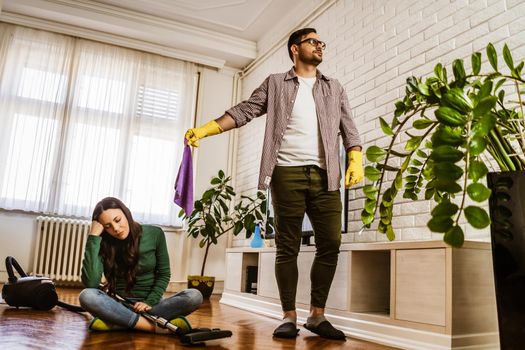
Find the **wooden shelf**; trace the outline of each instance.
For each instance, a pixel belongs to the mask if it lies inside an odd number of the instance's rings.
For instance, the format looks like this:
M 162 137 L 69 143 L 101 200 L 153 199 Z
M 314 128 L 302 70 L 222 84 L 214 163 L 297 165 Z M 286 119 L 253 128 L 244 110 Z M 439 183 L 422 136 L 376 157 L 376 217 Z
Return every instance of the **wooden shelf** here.
M 467 241 L 461 249 L 451 248 L 441 241 L 419 241 L 413 242 L 356 243 L 342 245 L 338 265 L 327 302 L 326 313 L 328 318 L 348 335 L 405 349 L 453 349 L 457 348 L 498 349 L 498 335 L 490 243 Z M 227 271 L 222 303 L 280 319 L 282 317 L 278 291 L 274 273 L 275 248 L 254 249 L 247 247 L 227 249 L 226 258 Z M 297 293 L 298 322 L 304 322 L 308 314 L 310 295 L 310 268 L 315 255 L 315 246 L 302 246 L 298 259 L 299 285 Z M 243 272 L 247 266 L 258 266 L 257 295 L 245 293 Z

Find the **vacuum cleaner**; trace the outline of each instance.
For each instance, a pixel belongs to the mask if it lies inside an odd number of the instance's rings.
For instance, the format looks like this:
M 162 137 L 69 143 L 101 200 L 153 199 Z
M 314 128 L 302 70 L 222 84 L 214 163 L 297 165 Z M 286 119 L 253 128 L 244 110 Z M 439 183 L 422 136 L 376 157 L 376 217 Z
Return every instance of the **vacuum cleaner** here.
M 181 335 L 180 340 L 183 345 L 196 345 L 201 344 L 207 341 L 225 338 L 232 336 L 232 332 L 228 330 L 222 330 L 218 328 L 192 328 L 191 331 L 185 334 Z M 141 315 L 151 321 L 155 323 L 162 328 L 165 328 L 171 331 L 175 334 L 177 334 L 178 327 L 170 323 L 170 321 L 156 315 L 151 314 L 147 312 L 142 312 Z M 133 302 L 116 294 L 117 300 L 127 307 L 133 310 Z

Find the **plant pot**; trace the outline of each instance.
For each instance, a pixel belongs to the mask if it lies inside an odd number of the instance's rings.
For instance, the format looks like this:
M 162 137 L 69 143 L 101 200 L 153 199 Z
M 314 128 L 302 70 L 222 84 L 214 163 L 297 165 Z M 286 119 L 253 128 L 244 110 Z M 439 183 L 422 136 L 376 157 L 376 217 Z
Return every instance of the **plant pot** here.
M 522 349 L 525 342 L 525 213 L 525 171 L 493 173 L 487 174 L 487 183 L 492 192 L 489 202 L 489 207 L 491 219 L 491 232 L 493 263 L 501 349 Z
M 195 275 L 190 275 L 192 276 L 188 276 L 188 288 L 194 288 L 200 291 L 203 296 L 203 298 L 208 299 L 211 295 L 214 289 L 215 277 Z

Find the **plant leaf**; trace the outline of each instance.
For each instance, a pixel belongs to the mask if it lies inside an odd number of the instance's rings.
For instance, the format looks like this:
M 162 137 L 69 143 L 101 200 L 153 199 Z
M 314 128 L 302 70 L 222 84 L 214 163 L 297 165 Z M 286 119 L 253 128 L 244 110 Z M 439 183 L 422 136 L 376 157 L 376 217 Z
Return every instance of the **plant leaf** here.
M 438 108 L 435 112 L 436 118 L 442 123 L 449 126 L 461 126 L 465 125 L 467 121 L 467 117 L 463 114 L 454 108 L 443 106 Z
M 491 194 L 491 190 L 489 189 L 484 185 L 480 183 L 471 183 L 467 188 L 467 192 L 470 198 L 473 200 L 477 202 L 481 202 L 485 201 L 489 198 Z
M 396 190 L 400 190 L 402 187 L 403 183 L 402 172 L 398 172 L 398 173 L 395 178 L 394 183 L 394 187 Z
M 481 54 L 482 53 L 476 52 L 472 54 L 471 59 L 472 64 L 473 72 L 474 75 L 478 75 L 480 71 L 481 65 Z
M 456 204 L 452 203 L 449 201 L 444 201 L 440 203 L 432 210 L 431 214 L 435 217 L 446 216 L 450 217 L 457 213 L 459 209 L 459 208 Z
M 489 96 L 492 91 L 493 82 L 489 79 L 487 79 L 482 85 L 478 94 L 476 97 L 479 101 L 480 100 L 488 96 Z
M 378 190 L 375 186 L 369 185 L 365 185 L 362 189 L 366 197 L 370 199 L 376 199 L 377 197 Z
M 507 79 L 503 78 L 501 79 L 497 82 L 495 86 L 494 91 L 495 92 L 507 81 L 505 80 Z
M 503 48 L 503 56 L 506 63 L 510 70 L 513 71 L 514 69 L 514 65 L 512 55 L 506 43 Z
M 463 175 L 464 171 L 461 167 L 449 162 L 439 162 L 434 164 L 433 169 L 435 175 L 440 178 L 451 180 L 455 180 L 459 179 Z
M 434 188 L 439 191 L 442 191 L 450 193 L 458 193 L 462 191 L 462 190 L 461 186 L 454 181 L 453 180 L 443 179 L 436 179 L 434 183 Z
M 234 230 L 233 233 L 234 235 L 238 235 L 242 230 L 243 229 L 243 225 L 242 221 L 237 221 L 234 226 Z
M 410 153 L 404 152 L 400 152 L 396 151 L 393 149 L 391 149 L 390 152 L 391 154 L 402 158 L 407 156 L 411 154 Z
M 462 228 L 456 225 L 451 228 L 451 229 L 446 232 L 445 232 L 443 240 L 448 244 L 453 247 L 459 248 L 463 246 L 464 240 L 464 234 Z
M 485 209 L 475 206 L 469 206 L 464 209 L 464 213 L 466 218 L 470 225 L 476 228 L 481 229 L 487 227 L 490 223 L 490 219 Z
M 391 136 L 395 134 L 394 133 L 391 128 L 389 124 L 381 117 L 379 118 L 380 122 L 380 125 L 382 130 L 384 134 Z
M 482 162 L 477 160 L 474 160 L 470 162 L 470 163 L 468 171 L 468 175 L 469 179 L 471 179 L 475 182 L 484 177 L 488 173 L 488 169 L 486 165 Z
M 395 240 L 395 233 L 394 233 L 392 225 L 391 224 L 387 226 L 386 233 L 387 238 L 391 241 Z
M 502 90 L 499 91 L 498 96 L 499 101 L 503 104 L 504 102 L 505 92 L 506 91 L 502 89 Z
M 442 64 L 440 63 L 439 63 L 435 66 L 434 71 L 434 73 L 437 78 L 441 80 L 442 80 L 443 68 Z
M 374 220 L 374 215 L 367 212 L 363 209 L 363 210 L 361 213 L 361 219 L 364 225 L 370 225 Z
M 378 181 L 381 175 L 381 171 L 376 168 L 372 166 L 366 166 L 365 169 L 365 177 L 372 181 Z
M 439 126 L 435 131 L 431 139 L 434 146 L 435 147 L 442 145 L 459 146 L 463 144 L 464 140 L 461 134 L 461 128 L 454 128 L 447 126 Z
M 464 157 L 464 153 L 457 148 L 449 145 L 443 145 L 435 148 L 433 150 L 430 157 L 433 160 L 437 162 L 449 162 L 456 163 Z
M 497 121 L 497 118 L 492 114 L 487 114 L 483 115 L 478 121 L 474 122 L 474 124 L 471 131 L 473 137 L 486 137 L 495 126 Z
M 435 123 L 434 121 L 427 119 L 419 119 L 414 121 L 413 126 L 416 129 L 420 130 L 428 128 L 431 125 Z
M 472 102 L 466 94 L 463 89 L 459 88 L 452 88 L 446 92 L 443 96 L 442 101 L 441 100 L 443 106 L 453 108 L 459 111 L 463 114 L 467 113 L 472 110 L 473 106 Z
M 405 150 L 410 151 L 412 151 L 418 148 L 422 140 L 422 137 L 420 136 L 412 136 L 407 142 L 405 146 Z
M 386 155 L 386 151 L 383 149 L 377 146 L 373 145 L 373 146 L 368 147 L 366 151 L 366 156 L 369 161 L 375 163 L 379 162 L 384 159 Z
M 495 49 L 492 43 L 489 43 L 486 50 L 487 50 L 487 54 L 489 62 L 493 68 L 497 73 L 498 70 L 498 65 L 497 54 Z
M 486 114 L 495 107 L 496 103 L 498 99 L 496 96 L 489 96 L 482 98 L 476 106 L 473 111 L 473 115 L 474 117 L 478 117 Z
M 416 155 L 421 158 L 426 159 L 428 156 L 425 152 L 420 149 L 416 151 Z
M 371 214 L 374 214 L 375 208 L 377 203 L 375 199 L 376 198 L 372 199 L 367 198 L 365 202 L 364 209 L 367 212 Z
M 485 150 L 487 146 L 487 142 L 486 138 L 477 136 L 476 136 L 471 139 L 470 144 L 470 151 L 471 155 L 475 156 L 480 154 Z
M 428 227 L 431 231 L 443 233 L 448 231 L 453 225 L 453 219 L 448 216 L 439 216 L 435 217 L 432 217 L 427 224 Z
M 453 73 L 456 81 L 460 81 L 464 79 L 466 74 L 465 73 L 463 60 L 461 59 L 457 59 L 453 61 L 453 66 L 452 64 L 453 69 Z

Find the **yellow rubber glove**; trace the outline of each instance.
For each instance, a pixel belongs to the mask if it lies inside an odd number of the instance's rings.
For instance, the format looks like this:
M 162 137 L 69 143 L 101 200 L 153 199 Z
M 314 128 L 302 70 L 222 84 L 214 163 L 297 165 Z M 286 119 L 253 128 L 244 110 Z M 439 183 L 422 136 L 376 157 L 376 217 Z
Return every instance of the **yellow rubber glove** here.
M 218 123 L 214 119 L 200 127 L 190 129 L 186 132 L 185 137 L 187 141 L 188 145 L 195 147 L 199 146 L 198 140 L 202 138 L 219 134 L 223 132 L 223 130 Z
M 362 162 L 362 155 L 361 151 L 353 150 L 348 152 L 348 156 L 349 162 L 348 167 L 346 171 L 345 178 L 345 188 L 349 188 L 358 183 L 362 181 L 364 177 L 364 172 Z

